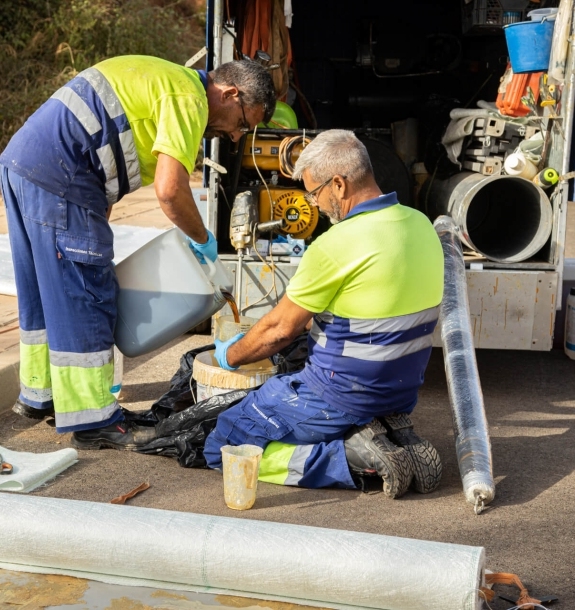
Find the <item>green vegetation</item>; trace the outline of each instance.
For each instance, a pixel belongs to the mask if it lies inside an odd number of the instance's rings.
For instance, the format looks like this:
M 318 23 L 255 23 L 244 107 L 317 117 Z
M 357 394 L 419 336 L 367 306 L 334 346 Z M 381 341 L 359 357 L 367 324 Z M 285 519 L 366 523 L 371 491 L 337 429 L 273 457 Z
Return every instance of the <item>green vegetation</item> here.
M 1 0 L 0 5 L 0 143 L 0 151 L 31 113 L 57 89 L 80 71 L 108 57 L 130 54 L 154 55 L 182 64 L 205 44 L 205 2 L 201 0 Z

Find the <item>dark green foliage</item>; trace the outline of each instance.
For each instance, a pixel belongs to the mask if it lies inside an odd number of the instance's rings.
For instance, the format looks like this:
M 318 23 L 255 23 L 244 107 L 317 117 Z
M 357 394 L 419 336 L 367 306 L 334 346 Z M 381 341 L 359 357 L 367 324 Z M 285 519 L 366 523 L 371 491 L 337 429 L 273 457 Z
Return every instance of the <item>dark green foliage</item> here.
M 170 3 L 165 0 L 1 0 L 0 6 L 0 150 L 5 146 L 11 136 L 23 123 L 27 117 L 59 87 L 80 71 L 108 57 L 129 54 L 155 55 L 182 64 L 204 44 L 204 28 L 203 1 L 179 0 Z

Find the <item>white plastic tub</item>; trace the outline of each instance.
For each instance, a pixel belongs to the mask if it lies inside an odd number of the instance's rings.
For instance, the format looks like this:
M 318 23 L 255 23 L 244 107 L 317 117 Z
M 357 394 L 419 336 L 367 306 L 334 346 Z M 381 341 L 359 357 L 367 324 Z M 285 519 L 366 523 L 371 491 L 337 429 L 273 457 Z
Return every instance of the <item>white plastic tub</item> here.
M 202 266 L 189 248 L 185 234 L 176 227 L 158 236 L 118 264 L 116 270 L 120 288 L 118 300 L 118 317 L 115 332 L 116 343 L 121 352 L 128 357 L 135 357 L 149 352 L 162 346 L 206 320 L 224 306 L 226 302 L 221 291 L 233 292 L 233 283 L 220 260 Z

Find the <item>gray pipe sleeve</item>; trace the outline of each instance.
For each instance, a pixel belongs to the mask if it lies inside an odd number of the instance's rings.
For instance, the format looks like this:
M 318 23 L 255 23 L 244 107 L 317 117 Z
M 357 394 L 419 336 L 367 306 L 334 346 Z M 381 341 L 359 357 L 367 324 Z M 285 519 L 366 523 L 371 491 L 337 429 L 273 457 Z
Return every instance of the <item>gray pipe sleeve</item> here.
M 444 291 L 439 320 L 450 402 L 453 418 L 457 458 L 466 500 L 476 506 L 476 512 L 480 512 L 484 505 L 492 501 L 495 495 L 495 488 L 492 472 L 491 448 L 482 392 L 477 367 L 470 317 L 465 268 L 461 244 L 457 236 L 455 222 L 449 216 L 440 216 L 433 223 L 441 242 L 445 258 Z

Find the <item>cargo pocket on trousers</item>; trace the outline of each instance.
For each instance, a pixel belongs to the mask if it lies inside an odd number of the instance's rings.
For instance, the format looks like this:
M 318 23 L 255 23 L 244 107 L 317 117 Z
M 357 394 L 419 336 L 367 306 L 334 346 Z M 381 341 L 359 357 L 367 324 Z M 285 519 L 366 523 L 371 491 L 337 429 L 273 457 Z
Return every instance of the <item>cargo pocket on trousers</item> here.
M 255 428 L 261 429 L 264 433 L 265 437 L 271 440 L 279 441 L 291 432 L 291 427 L 279 416 L 271 408 L 258 405 L 252 400 L 241 407 L 244 417 L 252 422 Z
M 77 300 L 83 300 L 95 303 L 115 303 L 117 290 L 117 282 L 111 261 L 113 256 L 113 242 L 106 242 L 82 236 L 75 236 L 56 232 L 56 247 L 62 264 L 63 284 L 66 294 L 71 298 Z

